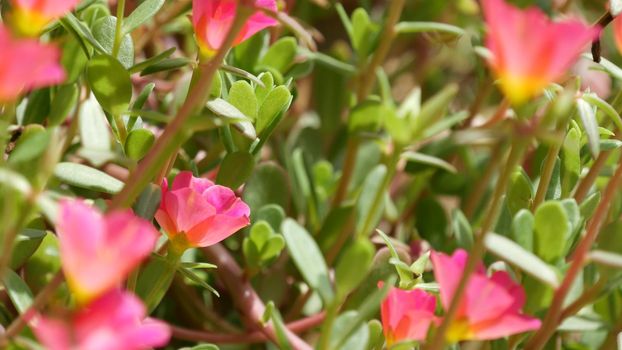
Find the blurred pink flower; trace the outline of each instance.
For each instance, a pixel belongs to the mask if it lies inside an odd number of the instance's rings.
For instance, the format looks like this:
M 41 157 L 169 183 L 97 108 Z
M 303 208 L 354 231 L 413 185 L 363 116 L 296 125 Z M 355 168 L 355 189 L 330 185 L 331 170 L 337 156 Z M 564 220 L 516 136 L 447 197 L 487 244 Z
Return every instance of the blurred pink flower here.
M 522 332 L 538 329 L 541 324 L 540 320 L 522 314 L 521 310 L 525 302 L 525 294 L 521 286 L 512 280 L 508 273 L 504 271 L 498 271 L 488 277 L 482 264 L 470 278 L 455 319 L 450 326 L 447 335 L 447 341 L 454 342 L 465 340 L 487 340 L 499 338 Z M 453 298 L 456 289 L 465 267 L 468 256 L 464 250 L 457 250 L 451 257 L 441 253 L 431 252 L 431 260 L 433 265 L 435 278 L 439 285 L 441 302 L 444 308 L 448 308 Z
M 24 90 L 51 85 L 62 82 L 65 78 L 65 74 L 63 69 L 58 62 L 60 54 L 57 48 L 51 45 L 46 45 L 30 39 L 18 39 L 12 38 L 7 28 L 0 23 L 0 103 L 14 102 Z
M 397 342 L 403 341 L 414 340 L 420 341 L 425 339 L 431 324 L 437 320 L 434 314 L 436 306 L 436 297 L 420 289 L 416 289 L 408 291 L 396 288 L 392 288 L 381 306 L 381 318 L 386 341 L 389 346 Z
M 618 15 L 618 16 L 614 18 L 612 25 L 615 42 L 618 49 L 621 54 L 622 52 L 622 16 Z
M 178 174 L 169 190 L 166 180 L 162 186 L 162 200 L 159 208 L 155 215 L 157 221 L 167 234 L 174 244 L 180 244 L 182 249 L 190 247 L 204 247 L 218 243 L 249 224 L 250 209 L 231 189 L 215 184 L 209 180 L 193 177 L 191 172 L 185 171 Z
M 57 234 L 59 239 L 62 267 L 67 281 L 73 293 L 81 304 L 85 304 L 118 285 L 146 257 L 152 252 L 159 234 L 151 223 L 135 216 L 130 210 L 113 212 L 104 216 L 95 209 L 80 201 L 63 201 L 61 205 L 59 221 L 57 227 Z
M 10 22 L 15 30 L 22 35 L 31 36 L 37 36 L 44 28 L 47 24 L 54 20 L 63 16 L 72 10 L 81 0 L 10 0 L 13 9 L 9 17 Z
M 540 10 L 534 7 L 523 10 L 509 5 L 503 0 L 483 0 L 483 10 L 488 29 L 486 40 L 486 45 L 493 55 L 489 62 L 499 81 L 502 90 L 508 99 L 515 104 L 520 104 L 537 95 L 549 84 L 562 77 L 578 57 L 581 52 L 599 33 L 600 29 L 589 26 L 578 20 L 567 20 L 560 22 L 553 22 Z
M 202 54 L 209 57 L 217 50 L 221 47 L 235 18 L 238 1 L 234 0 L 193 0 L 193 5 L 192 20 L 199 45 Z M 233 43 L 234 46 L 239 44 L 258 32 L 268 27 L 277 25 L 279 22 L 260 11 L 256 11 L 247 21 Z M 256 0 L 254 6 L 269 9 L 273 11 L 278 11 L 276 0 Z
M 163 322 L 147 318 L 145 308 L 141 301 L 132 294 L 115 289 L 97 299 L 71 316 L 69 320 L 36 316 L 32 319 L 31 324 L 35 334 L 41 343 L 49 350 L 140 350 L 166 345 L 170 338 L 171 332 L 168 326 Z

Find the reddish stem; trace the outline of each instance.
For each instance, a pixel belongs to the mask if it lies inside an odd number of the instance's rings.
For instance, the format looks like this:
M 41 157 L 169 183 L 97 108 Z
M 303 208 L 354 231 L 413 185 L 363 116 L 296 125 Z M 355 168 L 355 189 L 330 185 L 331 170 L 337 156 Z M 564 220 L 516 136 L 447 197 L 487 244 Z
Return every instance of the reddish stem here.
M 270 340 L 262 331 L 256 331 L 248 333 L 238 334 L 225 334 L 202 331 L 191 330 L 175 326 L 171 326 L 173 337 L 190 341 L 207 342 L 219 344 L 242 344 L 261 343 Z M 324 312 L 296 321 L 289 323 L 286 325 L 289 331 L 295 333 L 301 333 L 320 325 L 323 321 L 325 316 Z

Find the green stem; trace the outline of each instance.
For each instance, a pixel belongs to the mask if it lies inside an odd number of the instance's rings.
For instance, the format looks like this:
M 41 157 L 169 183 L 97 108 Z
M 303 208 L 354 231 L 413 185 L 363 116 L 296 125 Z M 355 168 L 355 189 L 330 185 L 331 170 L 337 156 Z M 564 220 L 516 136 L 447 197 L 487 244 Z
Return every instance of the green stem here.
M 330 350 L 330 340 L 335 319 L 338 315 L 339 307 L 339 303 L 334 302 L 327 308 L 326 315 L 321 330 L 321 334 L 318 347 L 319 350 Z
M 503 195 L 506 191 L 507 185 L 515 168 L 521 161 L 529 143 L 529 139 L 525 138 L 519 138 L 514 141 L 505 167 L 497 182 L 488 211 L 488 215 L 484 219 L 479 233 L 469 254 L 468 259 L 460 280 L 454 294 L 450 305 L 441 324 L 437 330 L 435 335 L 429 346 L 428 350 L 441 350 L 445 344 L 445 335 L 456 316 L 463 295 L 466 289 L 469 279 L 482 259 L 485 252 L 485 238 L 487 234 L 494 226 L 497 221 L 502 205 Z
M 401 16 L 405 4 L 405 0 L 392 0 L 390 4 L 380 43 L 372 58 L 371 62 L 360 72 L 359 79 L 359 84 L 357 92 L 357 101 L 360 103 L 367 99 L 373 88 L 377 77 L 376 71 L 385 60 L 391 48 L 393 42 L 397 34 L 395 27 Z M 339 181 L 338 188 L 332 203 L 333 208 L 338 207 L 345 198 L 352 178 L 359 146 L 360 142 L 356 136 L 352 135 L 348 141 L 342 175 Z
M 118 55 L 123 37 L 122 28 L 123 19 L 124 19 L 125 0 L 118 0 L 117 2 L 116 23 L 115 34 L 112 51 L 112 56 L 116 58 Z

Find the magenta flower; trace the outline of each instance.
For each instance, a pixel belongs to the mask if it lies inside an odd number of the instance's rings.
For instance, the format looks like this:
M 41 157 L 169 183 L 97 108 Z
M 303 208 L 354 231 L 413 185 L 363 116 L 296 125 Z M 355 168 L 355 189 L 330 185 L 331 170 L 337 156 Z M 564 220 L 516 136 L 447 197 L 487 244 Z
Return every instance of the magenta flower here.
M 170 240 L 182 250 L 191 247 L 204 247 L 218 243 L 249 224 L 250 209 L 232 190 L 224 186 L 216 185 L 209 180 L 193 177 L 191 172 L 185 171 L 178 174 L 169 190 L 166 180 L 162 186 L 162 200 L 159 208 L 155 215 L 156 220 L 167 234 Z
M 65 78 L 65 74 L 63 69 L 59 63 L 60 52 L 56 47 L 49 45 L 41 44 L 35 40 L 27 39 L 14 39 L 6 28 L 0 23 L 0 104 L 15 101 L 24 90 L 56 84 L 62 82 Z
M 389 346 L 397 342 L 403 341 L 414 340 L 420 341 L 426 338 L 430 325 L 436 321 L 436 317 L 434 314 L 436 306 L 436 297 L 420 289 L 416 289 L 408 291 L 396 288 L 392 288 L 381 306 L 381 318 L 386 342 Z
M 193 0 L 193 5 L 192 20 L 199 46 L 202 54 L 209 57 L 217 50 L 221 47 L 235 18 L 238 1 L 234 0 Z M 239 44 L 258 32 L 268 27 L 274 26 L 278 24 L 276 20 L 257 10 L 247 21 L 233 43 L 234 46 Z M 276 0 L 255 0 L 255 7 L 265 8 L 273 11 L 277 11 L 277 5 Z
M 113 212 L 104 216 L 95 209 L 80 201 L 63 201 L 61 205 L 59 221 L 57 227 L 57 233 L 59 240 L 62 266 L 67 282 L 79 302 L 85 304 L 118 285 L 146 257 L 152 252 L 159 235 L 151 223 L 137 217 L 130 210 Z
M 486 40 L 486 46 L 493 53 L 489 63 L 499 80 L 502 91 L 513 104 L 520 104 L 540 93 L 546 86 L 562 77 L 576 60 L 581 52 L 599 33 L 600 29 L 591 27 L 577 20 L 568 20 L 556 23 L 551 21 L 542 11 L 534 7 L 524 10 L 509 5 L 503 0 L 483 0 L 483 10 L 488 29 Z
M 50 22 L 63 16 L 72 10 L 81 0 L 10 0 L 13 10 L 9 18 L 10 22 L 15 30 L 22 35 L 31 36 L 37 36 L 44 28 Z
M 166 345 L 170 338 L 171 332 L 168 326 L 163 322 L 147 318 L 145 308 L 141 301 L 132 294 L 115 289 L 102 296 L 77 312 L 68 319 L 49 318 L 37 316 L 31 321 L 32 329 L 39 340 L 48 350 L 141 350 Z
M 522 314 L 521 310 L 525 302 L 525 294 L 521 286 L 512 280 L 508 273 L 504 271 L 498 271 L 488 277 L 485 272 L 484 266 L 480 265 L 475 273 L 471 276 L 456 316 L 446 335 L 449 342 L 455 342 L 463 340 L 489 340 L 537 329 L 541 326 L 540 320 Z M 464 250 L 457 250 L 452 257 L 441 253 L 431 252 L 431 258 L 434 269 L 434 274 L 440 288 L 440 296 L 443 307 L 447 309 L 454 297 L 454 293 L 465 267 L 468 256 Z

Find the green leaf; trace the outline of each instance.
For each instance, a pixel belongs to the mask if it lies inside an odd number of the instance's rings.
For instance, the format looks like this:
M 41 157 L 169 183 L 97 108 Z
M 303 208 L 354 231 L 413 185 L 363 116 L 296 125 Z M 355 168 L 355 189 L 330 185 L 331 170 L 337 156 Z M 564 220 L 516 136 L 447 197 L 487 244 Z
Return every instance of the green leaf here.
M 589 253 L 589 260 L 602 265 L 619 269 L 622 269 L 622 255 L 608 251 L 600 250 L 594 250 Z
M 589 148 L 593 157 L 596 158 L 600 151 L 599 144 L 600 139 L 598 129 L 598 124 L 596 118 L 596 113 L 595 109 L 589 103 L 582 99 L 578 99 L 576 102 L 577 108 L 578 113 L 583 124 L 588 140 Z
M 192 63 L 192 61 L 186 58 L 173 58 L 171 59 L 164 59 L 149 65 L 141 71 L 140 76 L 145 76 L 157 73 L 171 70 L 175 70 L 183 67 Z
M 562 188 L 562 196 L 566 197 L 572 190 L 578 181 L 580 175 L 581 167 L 580 151 L 581 145 L 581 138 L 580 131 L 573 127 L 568 131 L 562 147 L 563 163 Z
M 466 217 L 460 209 L 455 209 L 453 213 L 452 220 L 452 225 L 453 233 L 456 239 L 458 246 L 467 250 L 471 248 L 473 244 L 473 232 L 470 223 Z
M 47 149 L 51 139 L 49 131 L 38 125 L 28 125 L 25 129 L 22 135 L 18 140 L 13 151 L 10 153 L 9 160 L 10 164 L 22 163 L 32 161 L 43 154 Z
M 594 213 L 600 201 L 601 197 L 601 194 L 598 190 L 587 197 L 580 205 L 580 212 L 582 217 L 586 220 L 590 219 Z
M 105 50 L 106 55 L 107 54 L 111 56 L 115 38 L 116 24 L 117 19 L 113 16 L 109 16 L 98 19 L 93 26 L 93 35 Z M 131 68 L 134 64 L 134 47 L 131 35 L 125 35 L 121 41 L 121 43 L 117 57 L 116 57 L 123 67 L 127 69 Z
M 286 331 L 287 329 L 278 310 L 275 306 L 273 301 L 270 301 L 266 306 L 262 320 L 265 324 L 269 320 L 271 320 L 274 327 L 278 342 L 279 349 L 286 350 L 291 350 L 293 349 L 291 345 L 288 340 Z
M 256 125 L 257 132 L 260 133 L 268 127 L 272 125 L 273 122 L 279 115 L 283 111 L 288 107 L 291 102 L 292 98 L 291 92 L 284 86 L 278 86 L 270 91 L 266 96 L 259 109 Z
M 176 48 L 172 47 L 160 53 L 132 66 L 129 70 L 130 73 L 134 73 L 142 71 L 148 67 L 158 63 L 170 57 L 176 50 Z
M 253 121 L 257 119 L 258 111 L 259 108 L 257 98 L 254 90 L 248 82 L 240 80 L 233 83 L 229 91 L 229 94 L 227 98 L 228 102 L 234 106 Z
M 333 327 L 331 335 L 331 344 L 333 349 L 337 349 L 338 342 L 343 342 L 339 349 L 365 349 L 370 339 L 369 329 L 367 324 L 361 323 L 357 329 L 345 340 L 341 339 L 341 334 L 345 331 L 349 330 L 349 326 L 351 322 L 358 322 L 358 313 L 354 310 L 350 310 L 343 313 L 336 318 Z
M 252 215 L 266 204 L 276 204 L 283 208 L 288 208 L 290 194 L 289 189 L 289 183 L 285 171 L 280 167 L 274 163 L 265 163 L 258 165 L 247 182 L 244 188 L 243 199 L 249 205 Z
M 156 212 L 159 207 L 162 195 L 162 191 L 160 186 L 153 184 L 149 184 L 142 192 L 138 198 L 133 208 L 136 215 L 141 217 L 147 220 L 152 220 Z
M 375 251 L 373 244 L 366 237 L 361 237 L 346 246 L 337 263 L 335 271 L 335 281 L 338 298 L 342 300 L 364 280 L 371 266 Z
M 12 270 L 7 269 L 2 273 L 4 274 L 2 280 L 8 295 L 16 309 L 21 314 L 25 313 L 33 303 L 33 296 L 27 284 Z
M 391 107 L 376 100 L 367 100 L 353 108 L 348 119 L 348 128 L 350 132 L 376 132 L 380 127 L 383 116 L 387 115 L 391 113 L 395 113 Z
M 27 228 L 21 231 L 16 237 L 11 258 L 10 267 L 13 269 L 18 269 L 31 257 L 40 245 L 47 233 L 43 230 L 40 230 Z
M 242 185 L 252 174 L 255 164 L 255 159 L 251 154 L 241 151 L 237 151 L 226 155 L 221 164 L 217 175 L 216 182 L 221 185 L 234 189 L 236 189 Z
M 376 223 L 379 221 L 384 209 L 384 201 L 378 205 L 375 202 L 377 193 L 383 190 L 384 182 L 387 172 L 387 167 L 381 163 L 371 171 L 366 178 L 362 186 L 363 190 L 358 199 L 356 205 L 357 222 L 356 227 L 357 236 L 368 236 L 372 234 Z M 365 227 L 365 225 L 370 225 L 369 227 Z M 365 230 L 371 230 L 368 232 Z
M 76 84 L 61 85 L 56 92 L 51 102 L 50 111 L 48 117 L 48 125 L 53 126 L 57 126 L 63 123 L 67 117 L 75 107 L 79 96 L 79 90 Z
M 508 188 L 506 200 L 508 208 L 509 208 L 512 215 L 516 214 L 519 210 L 529 208 L 533 197 L 533 187 L 530 180 L 523 170 L 519 169 L 512 174 Z
M 246 116 L 234 106 L 228 102 L 222 99 L 218 98 L 207 102 L 206 106 L 209 110 L 218 116 L 223 118 L 229 122 L 234 123 L 234 125 L 244 133 L 244 135 L 252 139 L 256 139 L 256 133 L 255 129 L 251 123 L 250 124 L 250 119 Z
M 88 27 L 87 27 L 71 13 L 68 13 L 60 20 L 64 27 L 69 28 L 75 33 L 85 40 L 90 44 L 100 53 L 106 53 L 106 50 L 93 35 Z
M 404 34 L 408 34 L 426 32 L 438 32 L 443 34 L 447 34 L 451 35 L 455 37 L 459 37 L 465 35 L 465 31 L 458 27 L 451 25 L 443 23 L 433 22 L 401 22 L 396 25 L 395 29 L 397 33 Z
M 332 287 L 328 276 L 328 270 L 322 254 L 315 241 L 306 230 L 295 221 L 289 218 L 284 220 L 281 229 L 283 233 L 290 255 L 302 276 L 308 284 L 320 294 L 325 303 L 329 304 L 334 297 Z
M 404 152 L 401 156 L 409 161 L 421 164 L 427 165 L 445 170 L 452 173 L 457 173 L 457 169 L 453 165 L 442 159 L 436 157 L 421 153 L 410 151 Z
M 81 164 L 71 163 L 58 163 L 54 170 L 54 174 L 57 178 L 66 183 L 77 187 L 105 193 L 114 194 L 118 192 L 123 188 L 124 183 L 105 173 L 93 168 Z
M 111 56 L 107 55 L 99 55 L 92 58 L 87 65 L 87 80 L 91 89 L 104 110 L 114 115 L 120 115 L 128 110 L 129 105 L 132 95 L 132 85 L 129 74 L 125 68 L 115 59 Z
M 511 231 L 511 235 L 512 239 L 524 249 L 531 252 L 533 251 L 534 231 L 535 219 L 533 215 L 528 209 L 522 209 L 516 213 L 512 221 Z
M 278 71 L 283 74 L 289 69 L 295 57 L 297 50 L 297 43 L 295 38 L 291 37 L 283 37 L 273 44 L 259 62 L 259 67 L 270 67 Z
M 547 201 L 539 206 L 535 213 L 535 231 L 534 250 L 536 254 L 546 262 L 553 262 L 562 257 L 565 249 L 567 239 L 570 234 L 570 227 L 569 220 L 563 205 L 557 201 Z
M 137 281 L 135 293 L 143 300 L 149 314 L 157 307 L 169 288 L 174 278 L 177 267 L 172 262 L 167 260 L 163 257 L 153 253 L 148 263 L 140 268 L 139 276 Z
M 554 288 L 559 287 L 559 280 L 557 274 L 554 269 L 532 253 L 526 250 L 511 240 L 503 236 L 491 232 L 486 235 L 485 242 L 487 249 L 500 258 L 513 265 L 517 266 L 526 273 L 546 284 Z
M 582 99 L 596 107 L 600 110 L 606 115 L 608 116 L 618 129 L 622 130 L 622 118 L 615 109 L 615 108 L 592 92 L 588 94 L 583 94 Z
M 152 18 L 160 9 L 164 4 L 166 0 L 145 0 L 126 18 L 124 19 L 122 27 L 122 32 L 124 35 L 129 33 L 139 26 Z
M 146 129 L 135 129 L 129 133 L 125 142 L 125 152 L 128 157 L 133 160 L 138 161 L 142 159 L 149 151 L 151 147 L 155 141 L 155 135 L 150 130 Z
M 183 264 L 180 264 L 177 269 L 182 275 L 197 285 L 207 290 L 217 296 L 220 294 L 211 286 L 199 276 L 190 268 L 185 267 Z
M 443 117 L 447 108 L 459 90 L 458 86 L 455 84 L 451 84 L 429 99 L 422 105 L 420 113 L 415 117 L 411 128 L 415 137 L 421 137 L 426 131 L 429 128 Z
M 50 109 L 50 88 L 42 88 L 44 89 L 37 90 L 30 94 L 27 101 L 26 109 L 24 113 L 24 117 L 23 122 L 24 125 L 31 124 L 43 124 L 45 118 L 49 115 Z
M 369 16 L 364 8 L 357 8 L 352 14 L 352 33 L 351 38 L 353 47 L 354 47 L 360 60 L 364 60 L 368 56 L 376 42 L 379 30 L 378 26 L 370 20 Z

